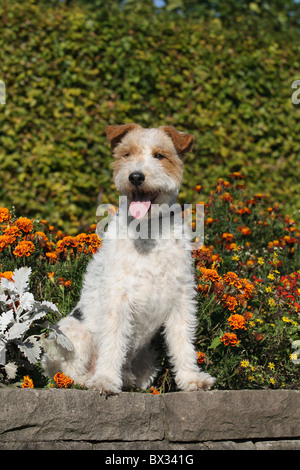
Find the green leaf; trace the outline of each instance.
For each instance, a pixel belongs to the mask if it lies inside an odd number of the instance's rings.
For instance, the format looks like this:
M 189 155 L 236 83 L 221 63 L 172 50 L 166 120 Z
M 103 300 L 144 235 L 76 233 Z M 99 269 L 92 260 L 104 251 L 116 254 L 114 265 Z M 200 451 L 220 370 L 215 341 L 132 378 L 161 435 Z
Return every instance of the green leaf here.
M 221 341 L 219 337 L 215 337 L 212 342 L 210 346 L 209 345 L 208 349 L 216 349 L 219 345 L 220 343 L 221 345 Z

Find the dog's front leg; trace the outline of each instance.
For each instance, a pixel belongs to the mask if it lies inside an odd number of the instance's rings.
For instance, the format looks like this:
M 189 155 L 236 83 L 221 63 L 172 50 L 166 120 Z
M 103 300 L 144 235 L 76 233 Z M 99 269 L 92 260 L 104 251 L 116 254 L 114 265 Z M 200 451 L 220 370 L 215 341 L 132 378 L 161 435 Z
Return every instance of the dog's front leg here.
M 98 358 L 96 364 L 94 375 L 88 380 L 87 384 L 88 388 L 99 390 L 101 394 L 106 395 L 113 394 L 121 392 L 122 386 L 122 370 L 125 360 L 128 344 L 129 334 L 131 330 L 128 312 L 120 310 L 110 310 L 104 315 L 100 325 L 101 329 L 98 333 Z
M 175 375 L 175 380 L 178 387 L 185 391 L 191 391 L 205 389 L 210 389 L 216 380 L 207 373 L 201 372 L 197 363 L 197 355 L 193 343 L 197 322 L 195 312 L 195 304 L 187 299 L 183 295 L 181 301 L 177 303 L 175 308 L 168 317 L 165 323 L 165 337 L 169 354 L 173 367 L 173 371 Z

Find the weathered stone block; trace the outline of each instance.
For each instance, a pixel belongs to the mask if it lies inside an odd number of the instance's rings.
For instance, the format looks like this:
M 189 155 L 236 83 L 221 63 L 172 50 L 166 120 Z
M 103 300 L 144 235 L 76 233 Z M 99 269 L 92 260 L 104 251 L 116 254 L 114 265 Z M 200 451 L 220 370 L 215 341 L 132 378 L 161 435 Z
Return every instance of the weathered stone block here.
M 104 449 L 193 450 L 216 449 L 299 448 L 300 436 L 300 391 L 284 390 L 247 390 L 235 391 L 179 392 L 162 395 L 154 395 L 138 393 L 123 393 L 105 398 L 92 391 L 69 390 L 1 389 L 0 394 L 0 449 Z
M 25 389 L 21 390 L 0 390 L 0 441 L 38 441 L 61 440 L 88 441 L 104 441 L 117 440 L 121 441 L 142 440 L 159 440 L 164 438 L 163 410 L 161 397 L 149 394 L 127 393 L 105 398 L 95 391 L 65 390 L 54 389 L 50 390 L 38 390 Z
M 182 392 L 164 395 L 166 422 L 166 439 L 172 441 L 240 440 L 260 438 L 299 437 L 300 433 L 300 391 L 282 390 L 260 390 L 216 391 L 196 392 L 190 393 Z

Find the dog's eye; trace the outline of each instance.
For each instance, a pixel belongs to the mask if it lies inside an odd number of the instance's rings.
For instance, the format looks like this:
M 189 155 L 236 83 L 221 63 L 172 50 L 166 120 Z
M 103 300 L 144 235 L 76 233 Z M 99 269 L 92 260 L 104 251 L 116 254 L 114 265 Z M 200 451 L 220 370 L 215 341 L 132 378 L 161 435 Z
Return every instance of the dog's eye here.
M 159 160 L 161 160 L 165 158 L 165 156 L 161 154 L 157 153 L 155 155 L 154 153 L 154 158 L 155 158 Z
M 131 153 L 129 152 L 125 154 L 124 157 L 128 157 L 131 156 Z

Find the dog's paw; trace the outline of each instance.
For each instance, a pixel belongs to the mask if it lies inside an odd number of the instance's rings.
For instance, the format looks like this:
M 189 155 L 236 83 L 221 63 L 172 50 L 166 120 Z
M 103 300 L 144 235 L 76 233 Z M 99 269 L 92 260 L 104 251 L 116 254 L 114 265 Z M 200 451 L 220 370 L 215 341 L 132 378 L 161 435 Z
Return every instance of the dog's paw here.
M 88 380 L 87 385 L 88 389 L 92 390 L 99 391 L 100 395 L 107 396 L 117 394 L 121 392 L 121 388 L 112 380 L 109 378 L 104 376 L 98 377 L 94 376 Z
M 211 376 L 207 373 L 201 372 L 197 373 L 193 373 L 186 375 L 184 381 L 179 381 L 182 382 L 178 384 L 180 388 L 184 391 L 185 391 L 208 390 L 212 388 L 214 384 L 216 379 Z

